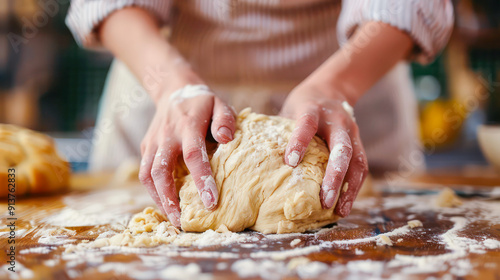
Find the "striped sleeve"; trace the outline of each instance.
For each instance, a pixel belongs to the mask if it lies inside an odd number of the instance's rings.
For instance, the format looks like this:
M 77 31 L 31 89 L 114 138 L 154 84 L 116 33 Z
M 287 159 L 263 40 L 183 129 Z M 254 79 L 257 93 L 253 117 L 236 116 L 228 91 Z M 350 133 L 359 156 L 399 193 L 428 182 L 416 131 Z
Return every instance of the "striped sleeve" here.
M 341 13 L 337 27 L 338 40 L 341 45 L 347 42 L 348 38 L 352 35 L 357 27 L 368 21 L 377 21 L 386 23 L 406 32 L 411 36 L 414 42 L 417 47 L 412 59 L 420 63 L 425 64 L 432 62 L 435 57 L 446 45 L 451 35 L 454 20 L 452 4 L 450 0 L 343 0 Z
M 101 45 L 95 33 L 95 28 L 109 15 L 115 11 L 126 7 L 135 6 L 143 8 L 149 11 L 159 19 L 163 25 L 168 22 L 172 1 L 168 0 L 72 0 L 66 19 L 66 25 L 68 26 L 76 40 L 81 46 L 92 48 L 93 47 L 98 47 Z

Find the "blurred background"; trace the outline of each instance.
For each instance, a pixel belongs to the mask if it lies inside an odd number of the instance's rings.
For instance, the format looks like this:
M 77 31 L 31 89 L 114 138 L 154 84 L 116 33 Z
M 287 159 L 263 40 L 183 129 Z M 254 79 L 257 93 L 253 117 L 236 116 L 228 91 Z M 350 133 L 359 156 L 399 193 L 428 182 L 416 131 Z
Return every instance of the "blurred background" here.
M 76 43 L 64 22 L 70 0 L 57 0 L 57 10 L 47 10 L 35 0 L 0 0 L 0 123 L 10 123 L 46 132 L 55 137 L 61 150 L 72 163 L 74 170 L 85 170 L 87 158 L 91 147 L 92 130 L 95 123 L 98 105 L 112 57 L 108 53 L 81 49 Z M 432 64 L 424 66 L 412 64 L 414 85 L 420 108 L 420 140 L 426 149 L 426 160 L 428 168 L 488 165 L 479 147 L 477 133 L 480 124 L 500 124 L 500 0 L 463 0 L 454 2 L 456 19 L 454 32 L 446 49 Z

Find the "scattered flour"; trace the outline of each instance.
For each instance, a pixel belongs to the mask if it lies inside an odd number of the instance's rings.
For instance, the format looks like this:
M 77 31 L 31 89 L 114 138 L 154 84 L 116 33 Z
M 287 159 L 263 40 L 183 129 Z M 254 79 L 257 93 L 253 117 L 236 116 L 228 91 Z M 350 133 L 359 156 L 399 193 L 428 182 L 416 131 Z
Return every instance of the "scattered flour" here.
M 11 266 L 9 264 L 3 265 L 0 269 L 0 278 L 3 279 L 30 279 L 34 278 L 35 274 L 34 273 L 31 269 L 26 268 L 20 261 L 16 261 L 15 272 L 10 271 L 7 269 Z
M 294 247 L 300 243 L 301 241 L 301 239 L 297 239 L 299 238 L 292 240 L 290 243 L 291 246 Z
M 359 273 L 365 273 L 380 276 L 384 270 L 384 262 L 379 261 L 365 260 L 362 260 L 358 261 L 351 261 L 347 263 L 347 268 L 350 272 Z
M 75 235 L 77 231 L 67 229 L 62 227 L 57 227 L 59 228 L 49 228 L 42 230 L 41 230 L 35 234 L 35 237 L 39 237 L 38 242 L 38 243 L 42 244 L 51 245 L 61 245 L 73 242 L 77 240 L 68 238 Z
M 55 259 L 51 259 L 44 261 L 43 264 L 48 267 L 53 267 L 59 263 L 59 260 Z
M 228 269 L 229 265 L 227 262 L 220 262 L 216 264 L 216 269 L 219 270 L 224 270 Z
M 258 245 L 261 239 L 273 242 L 287 242 L 292 239 L 291 247 L 300 244 L 300 237 L 313 237 L 343 228 L 356 228 L 357 224 L 350 224 L 339 221 L 337 226 L 304 234 L 260 235 L 241 233 L 207 231 L 203 233 L 179 233 L 175 238 L 180 240 L 175 244 L 164 245 L 153 248 L 139 248 L 116 246 L 104 243 L 104 247 L 92 246 L 93 242 L 75 244 L 64 244 L 68 251 L 62 255 L 62 259 L 67 261 L 67 266 L 71 267 L 83 263 L 95 263 L 100 271 L 113 271 L 125 273 L 133 278 L 148 279 L 166 278 L 173 279 L 205 279 L 211 277 L 202 272 L 201 268 L 195 264 L 184 265 L 172 263 L 172 259 L 181 258 L 211 259 L 228 260 L 217 265 L 217 269 L 222 270 L 229 268 L 241 277 L 261 277 L 267 279 L 281 278 L 290 275 L 296 275 L 303 278 L 313 278 L 322 275 L 335 275 L 340 272 L 361 273 L 370 273 L 375 276 L 380 276 L 386 270 L 397 269 L 403 275 L 440 272 L 448 270 L 451 275 L 460 277 L 468 274 L 473 268 L 471 263 L 465 259 L 468 253 L 483 253 L 487 250 L 500 249 L 500 240 L 485 237 L 483 240 L 474 240 L 461 236 L 460 232 L 467 227 L 469 220 L 477 217 L 500 223 L 500 204 L 495 201 L 472 202 L 465 200 L 460 207 L 442 207 L 427 204 L 429 198 L 424 196 L 408 196 L 400 198 L 383 199 L 385 209 L 405 208 L 407 212 L 413 212 L 406 217 L 410 220 L 416 218 L 418 214 L 433 211 L 446 216 L 453 223 L 453 227 L 438 237 L 450 252 L 444 254 L 427 256 L 398 255 L 387 263 L 369 260 L 348 262 L 345 266 L 335 264 L 331 268 L 327 263 L 313 262 L 304 257 L 311 253 L 334 248 L 349 249 L 360 244 L 382 242 L 385 237 L 400 241 L 405 234 L 419 232 L 411 230 L 414 220 L 405 225 L 379 235 L 346 240 L 319 241 L 313 245 L 282 251 L 263 251 L 267 246 Z M 117 227 L 111 231 L 101 233 L 95 242 L 101 242 L 124 230 L 127 224 L 121 211 L 117 211 L 104 218 L 97 217 L 97 212 L 77 204 L 49 217 L 46 221 L 51 221 L 53 225 L 66 226 L 68 221 L 58 224 L 63 219 L 74 219 L 83 216 L 88 218 L 85 222 L 93 225 L 111 221 Z M 58 227 L 42 230 L 40 234 L 43 243 L 58 245 L 60 240 L 71 240 L 63 242 L 73 242 L 74 231 Z M 102 263 L 103 257 L 107 254 L 120 252 L 140 254 L 141 262 L 128 264 L 118 263 Z M 239 243 L 241 248 L 260 248 L 246 252 L 224 252 L 211 250 L 210 246 Z M 373 199 L 365 199 L 361 202 L 356 202 L 354 208 L 371 208 L 377 201 Z M 109 205 L 120 207 L 120 203 L 128 203 L 130 196 L 122 195 L 121 198 L 112 199 Z M 158 271 L 137 269 L 148 264 L 160 264 L 166 268 Z M 24 250 L 20 253 L 48 253 L 52 249 L 37 249 L 47 247 L 38 247 Z M 55 266 L 59 261 L 43 262 L 48 266 Z M 364 254 L 363 250 L 356 248 L 353 253 L 360 255 Z M 77 270 L 68 270 L 68 274 L 80 275 Z M 200 247 L 192 250 L 181 245 Z M 61 214 L 65 210 L 75 210 L 71 213 Z M 374 220 L 374 223 L 382 223 L 384 220 Z
M 441 235 L 441 238 L 444 242 L 447 249 L 451 250 L 451 252 L 443 254 L 426 256 L 398 255 L 395 256 L 394 260 L 389 262 L 388 267 L 403 267 L 402 272 L 407 274 L 426 273 L 430 273 L 444 271 L 449 267 L 456 268 L 452 273 L 460 272 L 462 274 L 466 271 L 468 272 L 471 268 L 470 263 L 466 260 L 460 259 L 466 257 L 468 252 L 484 253 L 484 251 L 478 249 L 478 242 L 468 238 L 458 236 L 457 233 L 467 225 L 467 219 L 460 217 L 453 217 L 449 219 L 454 222 L 454 226 L 448 231 Z M 462 275 L 455 274 L 455 275 L 460 276 Z
M 309 262 L 309 263 L 297 266 L 296 271 L 297 274 L 300 278 L 305 279 L 315 278 L 327 271 L 329 267 L 327 264 L 321 262 L 315 261 L 313 262 Z
M 153 202 L 148 193 L 138 188 L 133 189 L 111 189 L 93 192 L 89 194 L 77 194 L 66 196 L 63 201 L 67 206 L 60 211 L 44 219 L 43 222 L 54 226 L 69 227 L 90 226 L 110 224 L 117 224 L 126 225 L 131 216 L 129 212 L 142 207 L 153 204 Z M 96 204 L 96 200 L 105 202 Z M 105 196 L 105 200 L 101 199 Z
M 363 255 L 364 253 L 365 252 L 357 248 L 355 250 L 355 254 L 358 255 Z
M 15 233 L 16 238 L 18 238 L 23 237 L 26 232 L 26 229 L 22 229 L 14 231 Z M 0 232 L 0 237 L 7 237 L 12 233 L 9 231 L 3 231 L 5 232 Z
M 160 274 L 164 279 L 207 279 L 212 278 L 208 275 L 202 275 L 201 269 L 196 263 L 191 263 L 187 265 L 171 265 L 161 271 Z
M 260 277 L 264 279 L 279 279 L 284 277 L 282 276 L 292 276 L 295 274 L 304 279 L 315 278 L 328 270 L 329 266 L 325 263 L 314 261 L 310 261 L 305 258 L 295 258 L 290 261 L 287 266 L 284 262 L 279 262 L 268 260 L 262 260 L 258 261 L 251 259 L 244 259 L 234 262 L 231 266 L 231 270 L 236 273 L 242 278 L 256 277 Z
M 22 254 L 27 254 L 31 253 L 44 254 L 50 253 L 52 250 L 48 247 L 43 246 L 41 247 L 35 247 L 27 249 L 20 250 L 19 253 Z
M 298 266 L 306 264 L 311 262 L 312 261 L 308 258 L 304 257 L 295 257 L 297 258 L 293 258 L 288 262 L 287 267 L 290 270 L 296 269 Z

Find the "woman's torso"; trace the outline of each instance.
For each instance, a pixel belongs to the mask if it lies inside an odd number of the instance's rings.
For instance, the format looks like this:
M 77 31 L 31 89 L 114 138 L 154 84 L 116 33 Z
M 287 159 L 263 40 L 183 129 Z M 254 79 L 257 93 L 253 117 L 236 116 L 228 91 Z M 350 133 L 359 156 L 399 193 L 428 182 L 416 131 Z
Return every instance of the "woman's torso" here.
M 336 25 L 340 12 L 340 1 L 322 0 L 310 1 L 304 0 L 296 1 L 268 1 L 250 0 L 242 1 L 220 0 L 212 1 L 194 0 L 192 1 L 175 1 L 172 16 L 170 42 L 175 45 L 201 76 L 210 84 L 231 84 L 261 86 L 278 85 L 296 85 L 305 78 L 338 49 Z

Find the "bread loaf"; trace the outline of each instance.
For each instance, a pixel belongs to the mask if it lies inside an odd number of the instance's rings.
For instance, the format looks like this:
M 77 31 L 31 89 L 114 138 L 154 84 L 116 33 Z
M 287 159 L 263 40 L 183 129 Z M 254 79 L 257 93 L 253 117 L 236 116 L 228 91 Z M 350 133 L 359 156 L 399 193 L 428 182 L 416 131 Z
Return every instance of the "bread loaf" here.
M 56 150 L 53 139 L 46 135 L 27 129 L 12 125 L 0 124 L 0 197 L 7 197 L 12 186 L 9 182 L 15 181 L 15 195 L 38 194 L 55 192 L 66 188 L 69 184 L 70 168 L 69 163 L 59 156 Z

